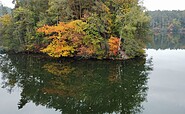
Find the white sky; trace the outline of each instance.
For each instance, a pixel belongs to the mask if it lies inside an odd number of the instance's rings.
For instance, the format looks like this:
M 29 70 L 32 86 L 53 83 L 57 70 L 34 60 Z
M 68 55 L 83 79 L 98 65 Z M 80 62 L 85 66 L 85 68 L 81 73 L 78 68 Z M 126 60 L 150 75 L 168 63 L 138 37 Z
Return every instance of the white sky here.
M 144 6 L 149 10 L 185 10 L 185 0 L 143 0 L 144 2 Z M 4 6 L 8 6 L 12 8 L 15 6 L 12 4 L 12 0 L 0 0 L 3 4 Z
M 12 3 L 13 0 L 0 0 L 4 6 L 9 6 L 7 7 L 13 8 L 14 6 Z
M 151 11 L 156 10 L 185 10 L 185 0 L 143 0 L 144 2 L 144 6 L 149 10 L 153 10 Z

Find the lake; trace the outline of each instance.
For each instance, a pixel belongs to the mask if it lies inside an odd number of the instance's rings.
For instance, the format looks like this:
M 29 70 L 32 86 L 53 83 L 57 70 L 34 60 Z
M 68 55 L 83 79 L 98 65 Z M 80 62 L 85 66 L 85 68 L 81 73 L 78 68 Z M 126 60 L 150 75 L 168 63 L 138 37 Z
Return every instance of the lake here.
M 147 102 L 144 103 L 144 114 L 184 114 L 185 112 L 185 98 L 184 100 L 185 92 L 185 82 L 184 84 L 185 78 L 185 64 L 182 62 L 185 61 L 185 50 L 181 49 L 177 49 L 169 50 L 171 49 L 159 50 L 150 49 L 145 52 L 148 54 L 148 57 L 152 57 L 153 69 L 152 73 L 149 74 L 148 87 L 149 88 L 147 94 Z
M 184 100 L 185 93 L 185 64 L 182 62 L 185 61 L 185 50 L 181 49 L 147 49 L 146 51 L 147 57 L 124 61 L 96 60 L 82 60 L 60 59 L 61 60 L 52 59 L 39 55 L 20 55 L 2 54 L 0 57 L 0 81 L 1 85 L 0 92 L 0 112 L 3 114 L 88 114 L 86 113 L 96 114 L 108 113 L 117 114 L 185 114 L 185 98 Z

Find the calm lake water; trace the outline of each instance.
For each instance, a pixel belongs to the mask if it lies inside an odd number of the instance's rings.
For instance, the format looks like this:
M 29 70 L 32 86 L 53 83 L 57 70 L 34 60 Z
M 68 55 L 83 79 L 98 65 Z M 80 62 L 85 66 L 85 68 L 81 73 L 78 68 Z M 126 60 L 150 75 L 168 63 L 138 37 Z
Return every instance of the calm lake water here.
M 180 49 L 174 50 L 167 49 L 163 50 L 158 50 L 151 49 L 147 50 L 148 57 L 152 57 L 153 69 L 153 70 L 149 75 L 149 79 L 147 84 L 149 89 L 148 88 L 147 97 L 147 102 L 144 103 L 144 114 L 185 114 L 185 98 L 184 100 L 185 94 L 185 65 L 183 61 L 185 61 L 185 50 Z
M 148 49 L 146 51 L 147 57 L 143 59 L 139 59 L 126 61 L 109 61 L 87 60 L 80 60 L 80 61 L 65 59 L 67 60 L 51 60 L 42 56 L 34 55 L 0 55 L 0 81 L 1 85 L 0 92 L 0 113 L 5 114 L 85 114 L 89 113 L 94 114 L 110 113 L 117 114 L 173 114 L 185 114 L 185 98 L 184 100 L 185 92 L 185 50 L 177 49 L 179 50 L 172 50 L 168 49 L 162 50 Z

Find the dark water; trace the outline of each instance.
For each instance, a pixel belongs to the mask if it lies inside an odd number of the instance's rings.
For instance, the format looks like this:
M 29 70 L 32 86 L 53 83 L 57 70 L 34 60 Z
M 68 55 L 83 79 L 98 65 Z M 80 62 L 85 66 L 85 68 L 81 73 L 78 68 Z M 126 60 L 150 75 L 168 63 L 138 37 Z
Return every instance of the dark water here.
M 148 87 L 149 75 L 152 71 L 153 67 L 152 60 L 148 58 L 125 61 L 109 61 L 87 60 L 53 60 L 46 58 L 42 56 L 34 55 L 7 55 L 5 54 L 0 56 L 1 87 L 0 92 L 0 113 L 5 114 L 74 114 L 85 114 L 89 113 L 94 114 L 111 113 L 115 114 L 118 113 L 129 114 L 142 113 L 144 110 L 144 104 L 146 100 L 148 92 Z

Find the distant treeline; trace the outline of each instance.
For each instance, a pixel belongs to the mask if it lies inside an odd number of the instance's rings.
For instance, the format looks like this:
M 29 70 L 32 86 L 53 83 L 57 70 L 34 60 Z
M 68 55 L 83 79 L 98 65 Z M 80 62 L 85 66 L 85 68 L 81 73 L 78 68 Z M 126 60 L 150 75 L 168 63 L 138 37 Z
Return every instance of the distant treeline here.
M 174 10 L 170 11 L 162 11 L 159 10 L 155 11 L 148 11 L 148 13 L 151 17 L 151 25 L 150 25 L 152 29 L 156 32 L 180 32 L 185 33 L 185 11 Z

